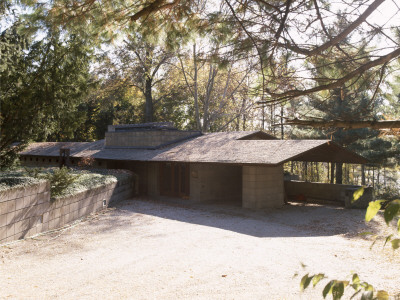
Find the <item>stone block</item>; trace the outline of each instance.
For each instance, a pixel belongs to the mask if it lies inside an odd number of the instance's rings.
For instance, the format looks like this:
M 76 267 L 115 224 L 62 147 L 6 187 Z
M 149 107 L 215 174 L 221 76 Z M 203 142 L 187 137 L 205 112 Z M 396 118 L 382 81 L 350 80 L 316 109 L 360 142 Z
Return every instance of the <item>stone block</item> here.
M 60 218 L 61 214 L 61 208 L 56 208 L 50 211 L 50 219 L 55 219 Z
M 66 224 L 70 223 L 72 218 L 72 214 L 68 213 L 64 215 L 64 220 L 65 224 Z
M 16 205 L 16 200 L 14 199 L 15 200 L 10 200 L 6 202 L 7 204 L 7 212 L 9 213 L 13 211 L 15 211 Z
M 11 236 L 14 236 L 15 234 L 15 224 L 13 223 L 11 224 L 10 224 L 6 226 L 7 234 L 7 238 Z
M 53 225 L 52 229 L 59 228 L 61 223 L 61 218 L 59 217 L 57 218 L 56 218 L 52 220 L 53 224 Z M 49 223 L 51 223 L 50 221 Z
M 19 210 L 23 208 L 24 208 L 24 198 L 26 197 L 22 197 L 22 198 L 15 199 L 15 210 Z
M 49 230 L 49 223 L 47 222 L 48 223 L 43 223 L 41 224 L 42 228 L 41 227 L 41 232 L 45 232 Z
M 0 202 L 0 215 L 8 213 L 7 212 L 7 202 Z
M 51 212 L 47 211 L 42 215 L 42 219 L 43 223 L 48 223 L 50 220 L 50 213 Z
M 55 223 L 55 219 L 53 219 L 49 221 L 48 224 L 48 229 L 51 230 L 55 229 L 56 228 L 55 225 L 56 227 Z
M 15 222 L 15 211 L 7 213 L 6 218 L 7 218 L 6 225 L 13 224 L 11 223 Z
M 61 207 L 61 215 L 64 215 L 69 214 L 70 210 L 70 205 L 65 205 Z
M 37 234 L 37 228 L 35 227 L 33 227 L 29 229 L 24 236 L 25 237 L 29 237 L 33 236 Z
M 15 223 L 15 234 L 19 233 L 27 229 L 28 228 L 23 228 L 24 221 L 23 223 L 23 221 L 19 221 Z M 26 222 L 25 223 L 26 225 Z
M 15 189 L 15 193 L 13 199 L 20 198 L 24 196 L 25 188 L 23 187 L 19 187 Z
M 7 214 L 2 214 L 4 215 L 0 215 L 0 227 L 6 226 L 7 224 Z
M 50 200 L 50 196 L 51 196 L 49 191 L 46 191 L 40 194 L 37 195 L 41 195 L 40 196 L 38 200 L 39 205 L 40 203 L 49 202 Z
M 49 192 L 50 190 L 50 183 L 49 181 L 45 181 L 45 182 L 39 184 L 38 190 L 38 194 L 39 193 Z
M 42 218 L 41 216 L 37 216 L 35 217 L 31 217 L 29 222 L 29 226 L 32 227 L 36 226 L 36 225 L 44 223 L 42 222 Z
M 15 222 L 17 222 L 23 220 L 25 217 L 25 209 L 23 209 L 15 211 Z
M 0 226 L 0 243 L 7 238 L 7 228 L 6 226 L 2 226 L 1 228 Z
M 37 202 L 37 194 L 33 194 L 35 195 L 26 196 L 22 199 L 24 199 L 24 208 L 26 208 L 36 204 Z
M 58 199 L 54 202 L 53 203 L 54 208 L 61 208 L 65 203 L 65 199 L 67 198 L 61 198 L 63 199 Z

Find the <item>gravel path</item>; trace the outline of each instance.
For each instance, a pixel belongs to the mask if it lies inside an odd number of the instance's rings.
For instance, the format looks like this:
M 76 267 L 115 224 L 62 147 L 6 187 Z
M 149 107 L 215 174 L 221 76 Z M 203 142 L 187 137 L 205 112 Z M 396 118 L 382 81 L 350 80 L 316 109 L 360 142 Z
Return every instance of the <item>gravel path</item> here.
M 352 271 L 357 271 L 361 279 L 394 294 L 400 293 L 400 255 L 394 255 L 388 246 L 383 251 L 381 244 L 370 249 L 371 242 L 360 237 L 358 233 L 363 231 L 382 230 L 386 228 L 381 219 L 367 226 L 363 221 L 364 211 L 312 205 L 307 206 L 289 205 L 281 209 L 261 212 L 220 205 L 192 204 L 183 201 L 167 202 L 148 201 L 133 199 L 92 217 L 64 231 L 40 236 L 0 247 L 0 297 L 7 299 L 245 299 L 321 299 L 322 286 L 300 293 L 299 288 L 300 276 L 306 273 L 324 272 L 331 278 L 341 279 L 349 278 Z M 304 271 L 301 263 L 308 265 Z M 297 271 L 299 276 L 292 279 Z

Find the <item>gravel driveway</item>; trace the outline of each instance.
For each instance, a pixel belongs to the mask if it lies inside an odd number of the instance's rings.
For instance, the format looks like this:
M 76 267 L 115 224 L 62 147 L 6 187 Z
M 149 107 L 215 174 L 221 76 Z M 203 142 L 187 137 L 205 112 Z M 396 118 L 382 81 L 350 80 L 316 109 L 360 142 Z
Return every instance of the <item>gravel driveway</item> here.
M 340 279 L 349 278 L 352 271 L 357 271 L 361 279 L 393 294 L 400 293 L 400 254 L 394 255 L 389 246 L 382 250 L 382 243 L 369 249 L 371 242 L 360 237 L 359 232 L 386 229 L 381 218 L 366 226 L 363 221 L 364 211 L 314 205 L 288 205 L 281 209 L 259 212 L 223 205 L 192 204 L 183 201 L 167 202 L 133 199 L 122 203 L 99 214 L 90 217 L 68 229 L 0 247 L 0 298 L 9 299 L 189 299 L 321 299 L 321 286 L 303 293 L 299 291 L 300 276 L 306 273 L 324 272 L 331 278 Z M 301 262 L 307 266 L 304 271 L 301 266 Z M 292 278 L 297 271 L 299 276 Z

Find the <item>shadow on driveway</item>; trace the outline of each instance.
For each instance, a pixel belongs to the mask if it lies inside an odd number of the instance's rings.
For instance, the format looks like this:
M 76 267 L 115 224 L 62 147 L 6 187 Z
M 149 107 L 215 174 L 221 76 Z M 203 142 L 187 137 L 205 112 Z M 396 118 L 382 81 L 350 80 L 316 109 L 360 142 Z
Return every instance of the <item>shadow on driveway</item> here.
M 373 232 L 379 230 L 377 222 L 373 221 L 366 225 L 364 221 L 365 210 L 353 209 L 346 209 L 339 207 L 317 205 L 289 204 L 279 209 L 263 210 L 252 210 L 226 204 L 206 203 L 196 203 L 188 200 L 166 199 L 159 200 L 139 198 L 135 198 L 114 204 L 115 214 L 123 214 L 129 218 L 112 218 L 112 224 L 103 226 L 103 230 L 112 230 L 123 227 L 135 225 L 135 219 L 139 215 L 150 216 L 182 222 L 218 228 L 260 238 L 267 237 L 271 238 L 280 237 L 301 237 L 324 236 L 343 235 L 349 238 L 360 238 L 360 233 L 366 231 Z

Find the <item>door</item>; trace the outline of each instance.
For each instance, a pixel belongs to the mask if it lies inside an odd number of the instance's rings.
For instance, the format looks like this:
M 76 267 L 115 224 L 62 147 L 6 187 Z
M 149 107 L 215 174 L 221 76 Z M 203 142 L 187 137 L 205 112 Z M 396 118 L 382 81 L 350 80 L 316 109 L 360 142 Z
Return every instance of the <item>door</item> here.
M 162 195 L 175 197 L 188 198 L 190 190 L 189 187 L 189 164 L 185 163 L 160 163 L 160 194 Z

